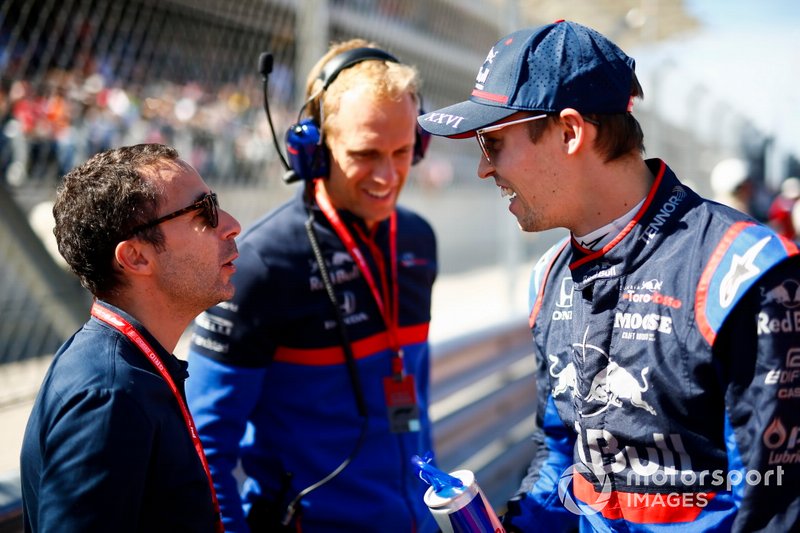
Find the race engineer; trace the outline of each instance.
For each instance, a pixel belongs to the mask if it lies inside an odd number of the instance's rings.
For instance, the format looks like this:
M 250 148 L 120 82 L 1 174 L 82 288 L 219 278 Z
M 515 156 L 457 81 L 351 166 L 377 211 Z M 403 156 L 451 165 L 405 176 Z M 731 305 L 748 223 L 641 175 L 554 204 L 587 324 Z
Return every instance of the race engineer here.
M 422 217 L 396 204 L 413 161 L 423 156 L 425 138 L 416 130 L 419 107 L 417 70 L 364 40 L 353 40 L 333 45 L 310 72 L 307 92 L 306 119 L 290 127 L 287 149 L 294 178 L 304 180 L 295 197 L 257 221 L 238 241 L 240 256 L 233 282 L 237 289 L 236 297 L 207 311 L 196 320 L 189 357 L 190 382 L 187 397 L 205 447 L 227 531 L 375 531 L 407 533 L 435 531 L 434 521 L 423 501 L 424 484 L 414 476 L 410 458 L 432 448 L 428 415 L 429 331 L 432 286 L 437 273 L 436 242 L 432 228 Z M 239 463 L 243 476 L 233 476 Z

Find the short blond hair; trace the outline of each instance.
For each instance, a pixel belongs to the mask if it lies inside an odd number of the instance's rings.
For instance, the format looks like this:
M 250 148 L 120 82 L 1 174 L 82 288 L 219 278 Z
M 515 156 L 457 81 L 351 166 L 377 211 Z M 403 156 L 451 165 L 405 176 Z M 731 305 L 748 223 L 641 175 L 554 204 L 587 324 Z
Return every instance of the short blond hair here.
M 308 76 L 306 86 L 306 114 L 320 124 L 320 102 L 322 106 L 322 116 L 324 121 L 321 125 L 323 131 L 327 132 L 339 109 L 341 97 L 344 93 L 357 87 L 367 87 L 371 95 L 379 101 L 398 101 L 409 94 L 419 106 L 419 77 L 417 69 L 407 64 L 378 60 L 365 60 L 343 70 L 327 88 L 323 90 L 324 80 L 319 78 L 324 67 L 336 56 L 352 49 L 365 47 L 381 49 L 376 43 L 357 38 L 333 44 L 311 70 Z

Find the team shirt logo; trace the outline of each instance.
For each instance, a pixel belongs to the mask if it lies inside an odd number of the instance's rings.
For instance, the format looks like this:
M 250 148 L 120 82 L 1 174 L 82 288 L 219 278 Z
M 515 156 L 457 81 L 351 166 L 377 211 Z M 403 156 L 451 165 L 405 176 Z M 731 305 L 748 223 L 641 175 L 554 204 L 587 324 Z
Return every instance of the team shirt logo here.
M 780 304 L 789 309 L 800 307 L 800 283 L 794 279 L 786 279 L 778 286 L 766 291 L 764 287 L 760 287 L 761 299 L 761 305 L 764 306 L 774 303 Z
M 757 256 L 770 240 L 772 238 L 768 236 L 763 238 L 750 248 L 742 255 L 734 254 L 730 269 L 721 280 L 719 300 L 721 307 L 726 308 L 732 304 L 737 293 L 742 283 L 758 275 L 762 270 L 754 264 Z
M 604 405 L 589 413 L 579 411 L 580 417 L 593 417 L 605 411 L 610 407 L 622 407 L 625 399 L 631 406 L 644 410 L 657 417 L 657 412 L 648 402 L 643 399 L 643 394 L 650 390 L 646 377 L 650 367 L 644 367 L 640 372 L 643 385 L 626 369 L 610 359 L 609 355 L 600 347 L 587 343 L 588 328 L 583 341 L 572 345 L 585 362 L 588 349 L 608 359 L 608 364 L 593 377 L 589 391 L 585 397 L 581 397 L 578 389 L 576 368 L 573 362 L 568 363 L 559 373 L 555 369 L 560 360 L 554 355 L 548 354 L 551 363 L 549 372 L 555 383 L 551 388 L 553 398 L 568 392 L 574 397 L 579 397 L 587 403 L 599 403 Z

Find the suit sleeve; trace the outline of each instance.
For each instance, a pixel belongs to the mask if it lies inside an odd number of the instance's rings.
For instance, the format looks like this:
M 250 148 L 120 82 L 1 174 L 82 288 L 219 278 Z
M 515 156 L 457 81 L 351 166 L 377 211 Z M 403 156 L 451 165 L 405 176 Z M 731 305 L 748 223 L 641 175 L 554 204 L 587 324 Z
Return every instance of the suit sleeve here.
M 800 258 L 793 256 L 770 270 L 748 291 L 725 324 L 714 346 L 715 355 L 722 363 L 726 394 L 726 443 L 729 465 L 728 484 L 739 507 L 733 530 L 760 531 L 796 531 L 800 522 L 800 493 L 793 488 L 800 474 L 800 448 L 797 437 L 800 430 L 800 315 Z
M 62 412 L 52 424 L 43 448 L 43 469 L 39 489 L 38 522 L 39 530 L 69 532 L 102 531 L 133 532 L 144 526 L 138 522 L 145 493 L 145 479 L 152 453 L 154 425 L 137 403 L 127 393 L 102 389 L 88 391 L 65 402 Z
M 241 246 L 236 273 L 232 281 L 237 289 L 233 299 L 211 308 L 196 318 L 193 329 L 188 359 L 189 365 L 189 377 L 186 382 L 187 403 L 194 418 L 208 461 L 217 494 L 226 531 L 235 532 L 248 531 L 237 482 L 233 472 L 240 458 L 240 442 L 244 436 L 248 421 L 261 396 L 266 367 L 274 351 L 274 342 L 270 333 L 271 322 L 266 315 L 267 269 L 252 247 Z
M 533 346 L 537 364 L 536 376 L 537 400 L 536 427 L 532 438 L 535 445 L 535 454 L 517 493 L 508 503 L 508 511 L 504 517 L 504 524 L 509 531 L 567 531 L 577 527 L 577 518 L 564 507 L 558 494 L 558 486 L 563 474 L 573 463 L 573 452 L 576 439 L 574 431 L 564 425 L 558 413 L 552 396 L 547 363 L 538 345 L 535 341 Z M 538 329 L 535 324 L 546 287 L 551 268 L 567 244 L 569 239 L 565 237 L 545 252 L 536 263 L 531 274 L 529 289 L 530 324 L 533 329 Z
M 186 385 L 187 400 L 203 445 L 216 490 L 226 532 L 244 532 L 248 531 L 237 482 L 233 472 L 237 465 L 240 453 L 240 442 L 244 435 L 248 419 L 260 396 L 265 369 L 234 367 L 211 359 L 194 351 L 189 351 L 189 378 Z

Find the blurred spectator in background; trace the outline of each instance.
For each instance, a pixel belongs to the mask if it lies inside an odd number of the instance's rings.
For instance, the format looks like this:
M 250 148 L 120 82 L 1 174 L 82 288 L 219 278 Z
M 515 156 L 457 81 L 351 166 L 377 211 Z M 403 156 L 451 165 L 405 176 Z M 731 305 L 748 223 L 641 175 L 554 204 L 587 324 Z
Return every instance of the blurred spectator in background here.
M 10 139 L 5 131 L 5 127 L 8 122 L 10 114 L 10 102 L 7 85 L 0 79 L 0 183 L 4 182 L 7 170 L 11 160 Z
M 793 226 L 796 230 L 800 228 L 800 201 L 796 201 L 793 206 L 791 213 L 791 219 Z
M 792 210 L 797 201 L 800 196 L 800 178 L 796 177 L 790 177 L 782 182 L 779 192 L 771 204 L 768 211 L 767 218 L 768 224 L 778 233 L 784 237 L 795 241 L 797 237 L 796 228 L 792 219 Z
M 115 146 L 142 143 L 162 143 L 175 146 L 200 173 L 211 180 L 223 179 L 229 182 L 246 183 L 270 174 L 278 175 L 279 161 L 272 146 L 262 140 L 269 134 L 260 107 L 260 84 L 255 75 L 244 75 L 235 82 L 213 87 L 191 79 L 182 83 L 160 79 L 150 79 L 143 83 L 116 79 L 96 68 L 87 70 L 51 68 L 36 82 L 24 78 L 0 80 L 0 179 L 13 186 L 53 184 L 79 161 Z M 292 120 L 296 111 L 290 110 L 291 68 L 280 65 L 274 91 L 274 117 L 283 124 Z
M 754 185 L 750 175 L 749 167 L 746 161 L 736 158 L 729 158 L 718 162 L 712 170 L 710 180 L 713 193 L 713 199 L 718 202 L 734 208 L 744 213 L 752 216 L 751 202 L 754 195 Z

